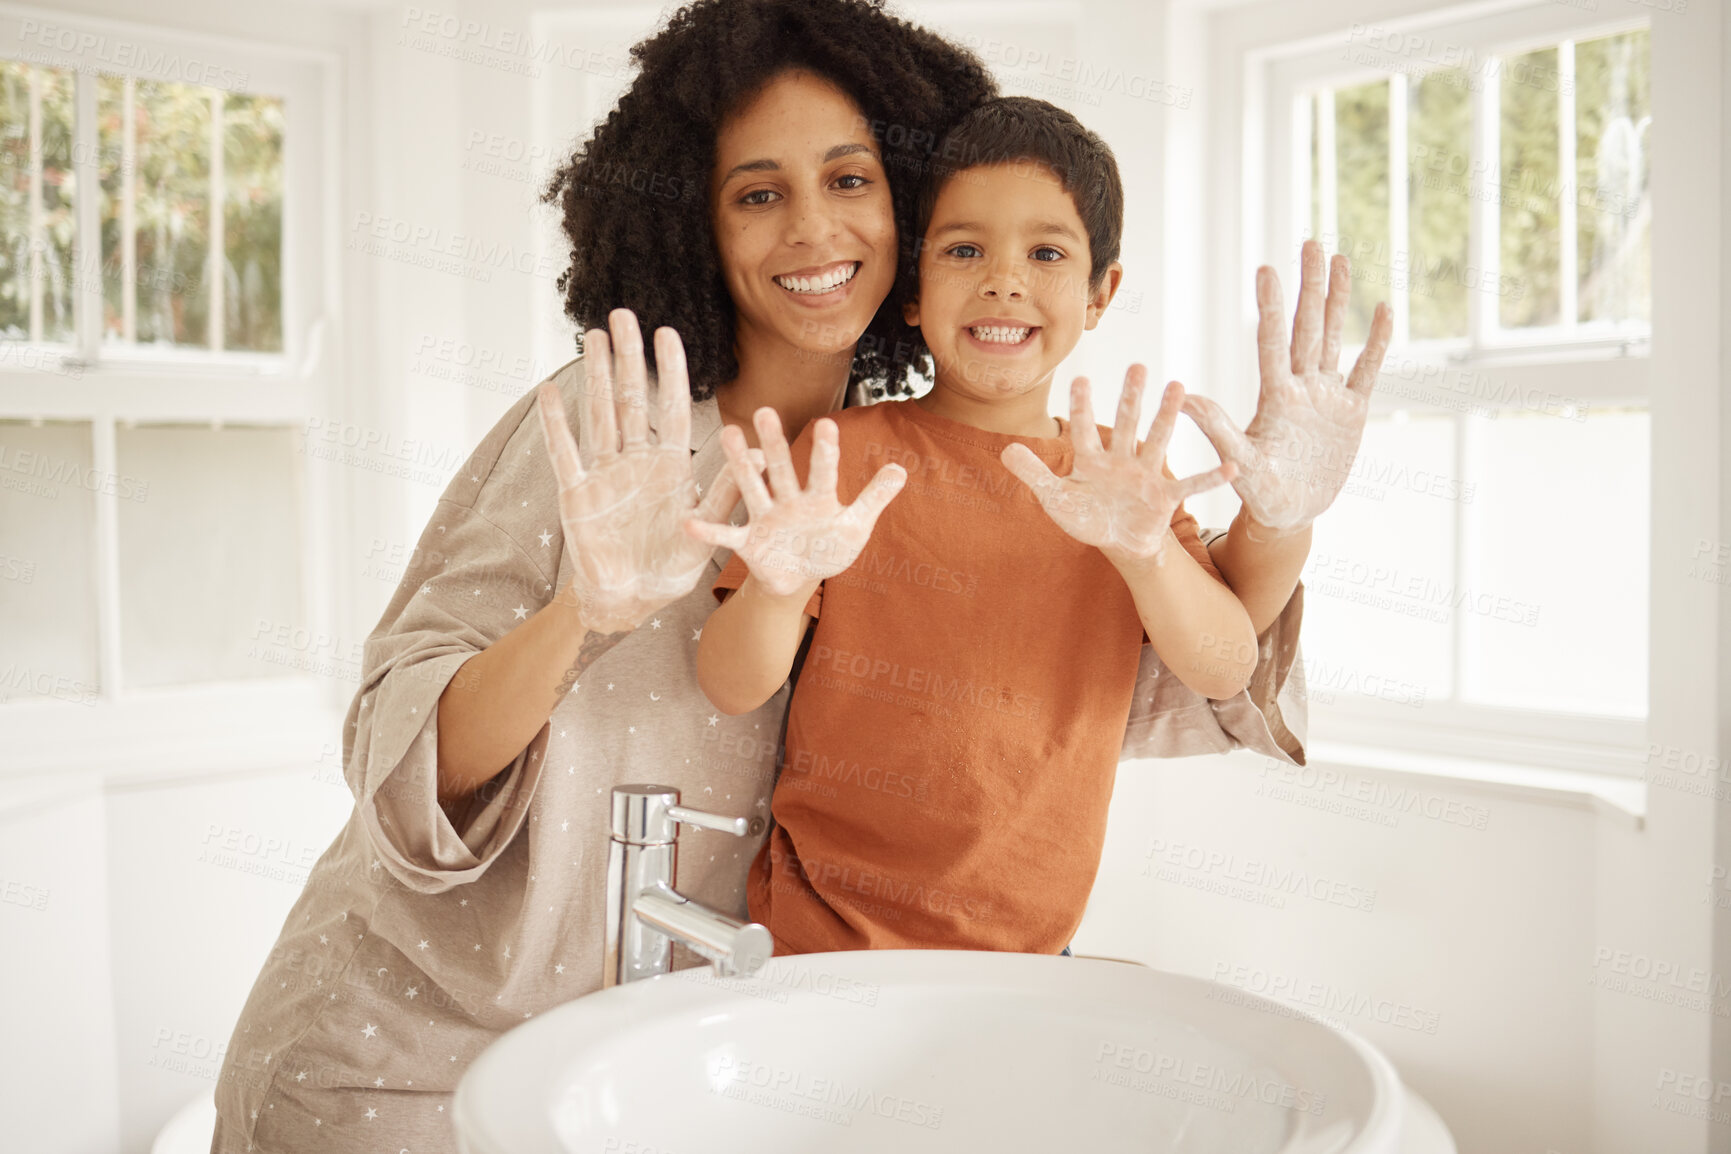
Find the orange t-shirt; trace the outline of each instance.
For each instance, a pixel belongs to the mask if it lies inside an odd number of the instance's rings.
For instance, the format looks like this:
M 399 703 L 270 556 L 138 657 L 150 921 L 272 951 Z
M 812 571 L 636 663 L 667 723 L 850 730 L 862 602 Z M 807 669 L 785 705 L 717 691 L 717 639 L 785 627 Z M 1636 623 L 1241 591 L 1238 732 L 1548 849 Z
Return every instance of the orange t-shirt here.
M 1066 535 L 998 457 L 1011 441 L 1026 444 L 1059 476 L 1074 463 L 1067 421 L 1055 439 L 986 432 L 898 400 L 832 413 L 839 427 L 838 498 L 849 504 L 884 463 L 901 463 L 909 479 L 878 520 L 869 543 L 849 569 L 825 582 L 808 604 L 814 632 L 790 702 L 783 762 L 771 803 L 776 826 L 751 867 L 746 890 L 751 917 L 771 929 L 777 954 L 876 948 L 990 949 L 1055 954 L 1069 942 L 1080 920 L 1098 868 L 1114 779 L 1145 634 L 1127 583 L 1103 553 Z M 1171 525 L 1188 553 L 1219 580 L 1190 515 L 1179 508 Z M 714 584 L 718 599 L 742 583 L 748 569 L 736 555 Z M 811 440 L 809 425 L 792 446 L 796 472 L 806 480 Z

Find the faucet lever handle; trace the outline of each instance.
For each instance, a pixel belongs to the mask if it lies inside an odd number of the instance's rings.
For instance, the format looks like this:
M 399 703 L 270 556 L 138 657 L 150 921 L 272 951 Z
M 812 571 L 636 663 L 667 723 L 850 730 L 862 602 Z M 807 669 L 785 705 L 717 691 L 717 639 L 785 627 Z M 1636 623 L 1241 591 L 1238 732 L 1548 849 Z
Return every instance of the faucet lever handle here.
M 674 821 L 719 831 L 742 837 L 748 833 L 748 821 L 742 817 L 726 817 L 692 809 L 679 805 L 671 805 L 665 811 L 666 815 Z

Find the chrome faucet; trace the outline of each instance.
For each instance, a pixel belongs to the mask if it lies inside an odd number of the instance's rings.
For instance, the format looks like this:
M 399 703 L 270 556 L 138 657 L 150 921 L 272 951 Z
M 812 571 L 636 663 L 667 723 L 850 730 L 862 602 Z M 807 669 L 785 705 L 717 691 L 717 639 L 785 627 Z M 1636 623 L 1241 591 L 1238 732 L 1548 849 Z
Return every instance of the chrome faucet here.
M 678 822 L 743 836 L 749 832 L 745 818 L 728 818 L 682 807 L 678 789 L 657 785 L 635 784 L 615 787 L 611 796 L 611 835 L 609 844 L 603 988 L 669 972 L 672 943 L 676 938 L 713 963 L 714 971 L 721 976 L 748 976 L 757 972 L 773 953 L 773 940 L 767 928 L 757 923 L 742 923 L 682 896 L 672 888 L 676 866 Z

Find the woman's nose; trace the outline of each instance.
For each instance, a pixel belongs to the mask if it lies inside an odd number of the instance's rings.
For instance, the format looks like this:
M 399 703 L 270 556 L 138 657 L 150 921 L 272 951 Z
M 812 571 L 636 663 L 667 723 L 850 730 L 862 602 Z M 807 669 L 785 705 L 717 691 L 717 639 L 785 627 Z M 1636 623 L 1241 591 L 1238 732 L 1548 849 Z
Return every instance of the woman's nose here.
M 821 244 L 834 238 L 840 231 L 840 216 L 837 206 L 820 197 L 795 197 L 789 217 L 787 240 L 789 244 Z

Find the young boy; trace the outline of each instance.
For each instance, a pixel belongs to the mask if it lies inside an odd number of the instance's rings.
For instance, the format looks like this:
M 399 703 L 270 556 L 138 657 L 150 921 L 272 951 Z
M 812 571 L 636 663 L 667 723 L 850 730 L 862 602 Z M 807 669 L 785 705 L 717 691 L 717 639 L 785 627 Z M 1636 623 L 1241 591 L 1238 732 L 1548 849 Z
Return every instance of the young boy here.
M 958 125 L 939 152 L 962 162 L 934 175 L 920 202 L 919 300 L 907 310 L 934 356 L 935 386 L 920 398 L 851 408 L 812 423 L 789 450 L 772 409 L 754 415 L 775 496 L 746 462 L 743 434 L 729 427 L 723 441 L 752 513 L 749 526 L 687 525 L 693 535 L 737 550 L 714 586 L 721 604 L 700 634 L 698 680 L 716 707 L 732 714 L 755 708 L 782 686 L 812 628 L 787 720 L 786 755 L 771 806 L 776 825 L 748 875 L 748 910 L 773 933 L 777 954 L 872 948 L 946 948 L 1065 952 L 1093 885 L 1142 643 L 1149 640 L 1174 676 L 1209 697 L 1230 698 L 1248 682 L 1257 650 L 1249 616 L 1210 562 L 1180 499 L 1231 479 L 1231 465 L 1177 482 L 1162 461 L 1183 391 L 1170 385 L 1146 443 L 1134 446 L 1144 370 L 1132 368 L 1113 430 L 1092 424 L 1085 380 L 1072 387 L 1072 423 L 1047 415 L 1053 370 L 1106 310 L 1120 281 L 1121 185 L 1109 148 L 1068 114 L 1044 101 L 1015 97 L 987 103 Z

